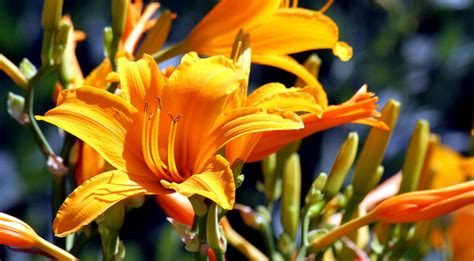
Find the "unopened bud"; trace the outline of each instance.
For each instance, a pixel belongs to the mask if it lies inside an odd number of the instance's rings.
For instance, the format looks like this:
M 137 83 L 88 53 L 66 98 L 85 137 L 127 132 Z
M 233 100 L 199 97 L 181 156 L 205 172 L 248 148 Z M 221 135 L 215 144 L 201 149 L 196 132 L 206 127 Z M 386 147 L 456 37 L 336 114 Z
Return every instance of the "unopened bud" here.
M 282 183 L 283 189 L 282 189 L 281 212 L 281 221 L 285 232 L 293 239 L 295 239 L 297 231 L 300 213 L 300 204 L 301 182 L 301 172 L 300 159 L 298 153 L 293 153 L 286 161 L 284 166 L 283 173 Z
M 401 181 L 399 193 L 404 193 L 416 190 L 418 186 L 421 173 L 428 146 L 430 132 L 429 127 L 429 123 L 425 120 L 419 120 L 412 135 L 406 155 L 404 163 L 402 170 L 402 181 Z
M 334 197 L 339 191 L 355 159 L 357 153 L 358 143 L 358 136 L 356 132 L 351 132 L 348 136 L 345 141 L 340 148 L 332 167 L 327 184 L 323 192 L 328 199 Z
M 15 84 L 24 89 L 26 89 L 28 85 L 28 83 L 27 79 L 17 66 L 14 64 L 7 58 L 1 54 L 0 55 L 0 70 L 5 72 L 15 83 Z
M 306 60 L 304 63 L 304 67 L 308 70 L 308 72 L 312 75 L 317 79 L 319 74 L 320 67 L 322 63 L 322 61 L 317 54 L 311 54 Z M 298 87 L 303 87 L 307 85 L 303 79 L 299 78 L 295 81 L 295 86 Z
M 168 36 L 171 26 L 172 21 L 176 15 L 168 10 L 164 10 L 160 15 L 156 23 L 153 27 L 148 33 L 146 37 L 143 41 L 143 43 L 138 53 L 137 57 L 141 57 L 145 53 L 151 54 L 159 51 L 163 46 Z
M 352 184 L 354 189 L 354 193 L 363 198 L 373 187 L 368 187 L 368 183 L 376 185 L 373 181 L 375 177 L 370 175 L 376 175 L 378 167 L 381 165 L 384 154 L 392 133 L 395 127 L 398 117 L 400 109 L 400 102 L 391 99 L 382 110 L 380 120 L 384 122 L 389 127 L 389 131 L 381 130 L 377 128 L 373 127 L 367 137 L 363 148 L 361 152 L 353 175 Z
M 28 117 L 24 112 L 24 103 L 25 101 L 23 96 L 17 95 L 13 93 L 9 92 L 8 94 L 7 105 L 7 110 L 11 117 L 12 117 L 18 122 L 23 125 L 29 121 Z
M 35 66 L 26 58 L 24 58 L 21 62 L 19 66 L 19 68 L 21 72 L 26 78 L 27 79 L 31 79 L 37 72 L 37 70 Z
M 61 17 L 63 5 L 63 0 L 44 0 L 44 2 L 42 14 L 42 26 L 44 30 L 55 30 L 59 25 L 59 24 Z
M 326 185 L 328 177 L 326 173 L 322 172 L 318 176 L 313 182 L 305 198 L 305 203 L 309 205 L 315 204 L 317 202 L 323 199 L 322 191 Z
M 125 25 L 127 14 L 127 12 L 128 0 L 112 0 L 112 29 L 114 37 L 116 37 L 120 38 L 123 33 L 125 29 Z

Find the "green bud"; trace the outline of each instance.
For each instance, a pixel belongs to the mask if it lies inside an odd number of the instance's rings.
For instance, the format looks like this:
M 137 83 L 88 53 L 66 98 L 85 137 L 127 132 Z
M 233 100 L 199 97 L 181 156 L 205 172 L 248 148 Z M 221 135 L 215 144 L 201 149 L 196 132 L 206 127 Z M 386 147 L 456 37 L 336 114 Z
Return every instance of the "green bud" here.
M 420 176 L 425 158 L 429 142 L 430 131 L 429 128 L 429 123 L 425 120 L 419 120 L 412 135 L 406 155 L 404 163 L 402 170 L 402 181 L 401 181 L 399 193 L 404 193 L 413 191 L 417 189 L 419 182 Z
M 220 237 L 218 211 L 219 209 L 215 203 L 212 203 L 209 208 L 207 215 L 206 224 L 206 235 L 207 241 L 210 247 L 214 249 L 220 249 Z
M 238 177 L 241 173 L 244 163 L 244 161 L 242 159 L 238 158 L 233 163 L 231 167 L 231 169 L 233 173 L 234 178 Z
M 110 58 L 110 57 L 112 54 L 112 50 L 111 48 L 114 37 L 113 35 L 112 28 L 110 27 L 105 27 L 104 30 L 104 54 L 105 56 Z
M 69 23 L 61 23 L 61 24 L 57 31 L 55 38 L 55 45 L 53 54 L 53 58 L 56 64 L 58 64 L 62 62 L 63 54 L 65 54 L 65 52 L 67 45 L 69 33 L 71 32 L 71 24 Z
M 44 30 L 55 30 L 59 25 L 61 17 L 63 5 L 63 0 L 44 0 L 42 15 L 42 26 Z
M 28 117 L 24 112 L 24 104 L 25 100 L 23 96 L 17 95 L 13 93 L 9 92 L 8 94 L 7 103 L 7 112 L 8 110 L 9 115 L 22 125 L 25 124 L 29 121 Z
M 127 14 L 127 12 L 128 0 L 112 0 L 112 29 L 114 37 L 118 37 L 120 40 L 120 38 L 123 33 L 125 29 L 125 25 Z
M 317 54 L 311 54 L 306 60 L 304 63 L 304 67 L 308 70 L 308 72 L 318 78 L 319 72 L 320 67 L 322 63 L 322 61 Z M 295 86 L 298 87 L 302 87 L 306 86 L 306 84 L 302 79 L 298 78 L 297 79 L 295 82 Z
M 174 15 L 170 10 L 164 10 L 160 15 L 156 23 L 152 29 L 148 33 L 144 40 L 139 52 L 138 53 L 137 57 L 141 57 L 145 53 L 151 54 L 159 51 L 163 46 L 169 34 L 169 33 Z
M 284 233 L 278 238 L 277 244 L 279 250 L 284 254 L 288 256 L 290 256 L 293 252 L 295 249 L 295 245 L 293 240 L 288 234 Z
M 281 181 L 279 177 L 279 171 L 277 168 L 277 156 L 275 152 L 264 159 L 261 164 L 262 168 L 262 171 L 264 179 L 264 185 L 265 187 L 264 192 L 268 201 L 273 201 L 279 198 L 281 193 Z
M 282 180 L 283 184 L 281 206 L 281 211 L 280 215 L 282 224 L 285 232 L 293 239 L 295 239 L 297 231 L 300 213 L 300 204 L 301 182 L 301 172 L 300 159 L 298 153 L 294 153 L 286 160 L 283 171 L 283 176 Z
M 28 80 L 32 78 L 37 72 L 37 70 L 35 66 L 26 58 L 24 58 L 19 65 L 19 68 L 21 72 Z
M 373 127 L 367 136 L 366 141 L 358 159 L 353 176 L 352 183 L 354 189 L 354 193 L 363 198 L 373 187 L 368 186 L 368 184 L 372 184 L 377 185 L 374 181 L 377 169 L 382 162 L 385 151 L 397 121 L 400 109 L 400 102 L 391 99 L 382 110 L 380 120 L 384 122 L 390 129 L 389 131 L 385 131 Z
M 334 197 L 339 191 L 355 159 L 357 153 L 358 143 L 358 136 L 356 132 L 351 132 L 348 136 L 345 141 L 341 146 L 335 160 L 330 173 L 329 178 L 323 192 L 326 198 L 330 199 Z
M 236 188 L 239 188 L 242 184 L 245 178 L 245 175 L 243 174 L 241 174 L 235 178 L 235 184 Z

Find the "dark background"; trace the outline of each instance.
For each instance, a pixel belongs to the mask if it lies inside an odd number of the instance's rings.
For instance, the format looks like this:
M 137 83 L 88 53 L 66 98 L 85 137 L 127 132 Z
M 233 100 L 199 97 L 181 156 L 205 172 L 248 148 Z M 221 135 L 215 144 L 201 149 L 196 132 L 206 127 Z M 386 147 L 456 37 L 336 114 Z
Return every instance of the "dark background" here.
M 323 61 L 319 78 L 328 93 L 331 105 L 346 101 L 364 82 L 379 96 L 381 106 L 391 97 L 402 102 L 401 115 L 384 161 L 385 177 L 396 173 L 401 167 L 407 143 L 417 120 L 423 118 L 430 121 L 432 131 L 440 135 L 442 142 L 467 155 L 473 151 L 470 133 L 473 120 L 474 76 L 474 3 L 470 0 L 436 0 L 404 1 L 389 0 L 367 1 L 336 1 L 327 13 L 340 26 L 340 38 L 354 46 L 354 58 L 344 63 L 333 57 L 330 50 L 317 51 Z M 29 223 L 41 235 L 50 239 L 50 178 L 45 168 L 44 160 L 27 131 L 8 115 L 6 101 L 8 92 L 22 93 L 4 73 L 0 72 L 0 211 L 11 214 Z M 183 252 L 179 239 L 164 221 L 164 215 L 150 198 L 142 209 L 134 210 L 128 214 L 121 235 L 125 241 L 127 252 L 126 260 L 151 259 L 162 260 L 190 258 L 189 254 Z M 40 64 L 41 29 L 40 25 L 42 1 L 0 0 L 0 52 L 17 64 L 26 56 L 36 65 Z M 103 58 L 103 27 L 110 24 L 110 1 L 75 1 L 65 0 L 64 13 L 70 14 L 77 30 L 86 31 L 88 39 L 77 47 L 79 61 L 86 76 Z M 364 138 L 368 127 L 351 125 L 346 125 L 305 138 L 301 150 L 304 179 L 303 194 L 317 173 L 328 172 L 339 146 L 350 131 L 356 130 Z M 180 41 L 217 1 L 206 0 L 168 1 L 161 1 L 162 6 L 177 13 L 168 43 Z M 255 183 L 261 179 L 259 164 L 250 164 L 243 172 L 247 174 L 245 184 L 238 192 L 238 202 L 253 206 L 263 204 L 264 196 L 255 190 Z M 253 66 L 250 86 L 255 87 L 271 81 L 279 81 L 290 87 L 295 80 L 293 75 L 273 68 Z M 51 95 L 56 75 L 51 75 L 40 82 L 36 96 L 35 112 L 40 115 L 53 106 Z M 242 225 L 239 216 L 231 211 L 229 215 L 235 227 L 251 241 L 262 248 L 260 235 Z M 14 252 L 0 245 L 0 260 L 31 260 L 32 256 Z M 62 142 L 55 127 L 40 123 L 55 149 L 59 151 Z M 81 258 L 85 260 L 97 260 L 99 255 L 99 241 L 89 245 Z M 301 1 L 300 6 L 317 9 L 324 5 L 324 1 Z M 293 56 L 302 62 L 312 52 L 305 52 Z M 274 223 L 275 231 L 281 231 L 277 218 Z M 230 248 L 229 255 L 242 258 Z

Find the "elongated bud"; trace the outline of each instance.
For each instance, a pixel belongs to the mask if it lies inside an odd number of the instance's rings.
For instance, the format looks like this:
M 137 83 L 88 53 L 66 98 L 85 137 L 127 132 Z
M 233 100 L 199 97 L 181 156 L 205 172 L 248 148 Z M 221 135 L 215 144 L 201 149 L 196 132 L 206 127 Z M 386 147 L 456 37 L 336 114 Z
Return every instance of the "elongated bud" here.
M 20 71 L 20 69 L 7 58 L 4 55 L 0 54 L 0 70 L 5 72 L 15 83 L 15 84 L 24 89 L 28 88 L 28 83 L 27 79 L 24 74 Z
M 37 72 L 37 70 L 35 66 L 26 58 L 24 58 L 21 62 L 19 66 L 19 68 L 21 72 L 28 80 L 32 78 Z
M 58 28 L 61 17 L 63 5 L 63 0 L 44 0 L 44 2 L 42 14 L 42 26 L 44 30 L 54 30 Z
M 440 137 L 434 134 L 431 134 L 429 138 L 428 147 L 422 169 L 418 186 L 418 190 L 425 190 L 431 188 L 433 179 L 434 178 L 435 172 L 432 168 L 431 163 L 433 152 L 436 146 L 438 146 L 440 142 Z
M 400 109 L 400 102 L 391 99 L 382 110 L 380 120 L 384 122 L 388 126 L 390 130 L 388 131 L 381 130 L 377 128 L 372 128 L 367 138 L 358 160 L 353 176 L 352 182 L 355 193 L 362 197 L 366 195 L 373 187 L 368 187 L 367 183 L 375 183 L 370 181 L 374 179 L 374 177 L 370 175 L 376 175 L 377 169 L 381 164 L 387 146 L 397 121 Z
M 114 37 L 116 37 L 120 38 L 123 33 L 125 29 L 125 25 L 127 14 L 128 0 L 112 0 L 112 30 Z
M 319 74 L 320 67 L 322 63 L 322 61 L 317 54 L 311 54 L 306 60 L 304 63 L 304 67 L 307 69 L 310 74 L 315 76 L 316 80 L 318 78 Z M 298 87 L 303 87 L 307 85 L 303 79 L 299 78 L 295 81 L 295 86 Z
M 68 40 L 69 33 L 72 33 L 70 29 L 71 29 L 71 23 L 67 22 L 62 22 L 60 26 L 57 31 L 55 39 L 55 46 L 53 54 L 53 58 L 56 64 L 57 64 L 61 63 L 63 56 L 64 55 L 68 55 L 65 52 Z
M 402 170 L 402 181 L 400 187 L 399 193 L 404 193 L 416 190 L 418 186 L 421 172 L 422 171 L 423 163 L 425 159 L 429 141 L 430 130 L 429 129 L 429 123 L 425 120 L 419 120 L 412 135 L 409 145 L 408 150 L 406 154 L 404 164 Z
M 148 33 L 146 37 L 143 41 L 143 43 L 137 56 L 140 57 L 145 53 L 151 54 L 159 51 L 163 46 L 169 34 L 170 29 L 172 21 L 176 16 L 175 14 L 168 10 L 164 10 L 160 15 L 156 23 L 152 29 Z
M 339 191 L 355 159 L 357 151 L 358 145 L 358 136 L 356 132 L 351 132 L 348 136 L 345 141 L 340 148 L 332 167 L 327 183 L 323 192 L 328 199 L 333 198 Z
M 9 115 L 22 125 L 28 122 L 28 117 L 24 112 L 24 104 L 25 100 L 23 96 L 17 95 L 13 93 L 9 92 L 8 95 L 7 104 L 7 108 Z
M 281 206 L 281 211 L 280 215 L 282 224 L 285 232 L 293 239 L 295 239 L 298 226 L 299 219 L 300 213 L 300 204 L 301 182 L 301 172 L 300 159 L 298 153 L 294 153 L 286 160 L 283 170 L 283 184 Z
M 110 58 L 112 54 L 112 43 L 114 39 L 114 37 L 113 32 L 111 27 L 105 27 L 104 30 L 104 54 L 105 56 Z
M 264 192 L 267 199 L 271 201 L 275 200 L 280 197 L 281 193 L 281 188 L 278 183 L 281 182 L 277 168 L 277 156 L 275 152 L 264 159 L 261 164 L 262 168 L 262 172 L 264 177 Z

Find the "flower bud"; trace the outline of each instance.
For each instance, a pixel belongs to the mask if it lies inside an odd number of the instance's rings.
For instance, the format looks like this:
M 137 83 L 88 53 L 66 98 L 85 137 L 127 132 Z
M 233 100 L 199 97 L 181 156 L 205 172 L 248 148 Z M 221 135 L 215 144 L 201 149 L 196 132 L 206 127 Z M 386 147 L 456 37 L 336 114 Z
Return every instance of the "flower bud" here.
M 300 204 L 301 182 L 301 172 L 300 159 L 298 153 L 293 153 L 286 161 L 283 170 L 283 177 L 282 181 L 283 183 L 280 218 L 285 232 L 293 239 L 295 239 L 297 231 L 300 213 Z
M 5 72 L 15 83 L 15 84 L 24 89 L 26 89 L 28 85 L 28 83 L 27 79 L 24 74 L 20 71 L 20 69 L 7 58 L 1 54 L 0 55 L 0 70 Z
M 402 170 L 402 181 L 400 187 L 399 193 L 404 193 L 416 190 L 418 186 L 421 173 L 428 146 L 430 132 L 429 127 L 429 123 L 425 120 L 419 120 L 416 126 L 410 141 L 409 146 L 405 158 L 404 164 Z
M 112 0 L 112 30 L 114 37 L 117 37 L 117 39 L 121 39 L 120 38 L 123 33 L 125 29 L 125 25 L 127 14 L 127 9 L 129 0 Z
M 31 79 L 37 72 L 37 70 L 35 66 L 26 58 L 24 58 L 21 62 L 19 66 L 19 68 L 21 72 L 26 78 L 27 79 Z
M 44 0 L 44 2 L 42 14 L 42 26 L 44 30 L 54 30 L 58 28 L 61 17 L 63 5 L 63 0 Z
M 317 54 L 312 54 L 304 61 L 304 66 L 308 71 L 311 75 L 315 76 L 316 80 L 318 78 L 319 72 L 320 67 L 322 63 L 322 61 Z M 294 86 L 299 87 L 303 87 L 307 86 L 307 85 L 303 79 L 299 78 L 297 78 L 297 79 Z
M 328 180 L 323 192 L 328 199 L 333 198 L 339 191 L 355 159 L 357 153 L 358 143 L 358 136 L 356 132 L 351 132 L 348 136 L 345 141 L 340 148 L 332 167 Z
M 7 110 L 10 116 L 12 117 L 18 122 L 23 125 L 29 121 L 28 117 L 24 112 L 24 103 L 25 101 L 23 96 L 17 95 L 13 93 L 9 92 L 8 94 L 7 105 Z
M 362 199 L 378 182 L 374 182 L 376 178 L 377 168 L 381 165 L 384 154 L 392 133 L 395 127 L 398 117 L 400 109 L 400 102 L 391 99 L 382 110 L 380 120 L 384 122 L 389 127 L 390 131 L 381 130 L 377 128 L 372 128 L 368 136 L 361 152 L 356 166 L 354 172 L 352 182 L 355 194 L 357 194 Z M 372 188 L 367 184 L 373 184 Z

